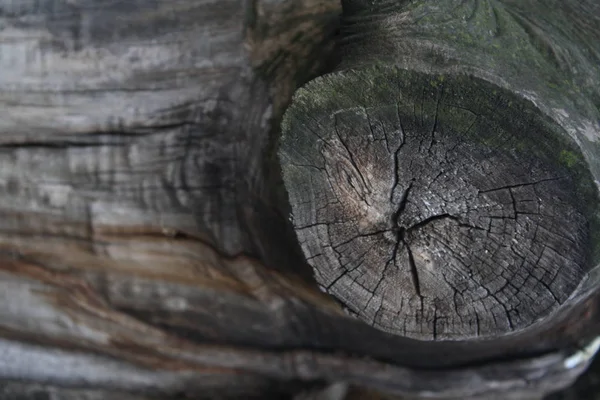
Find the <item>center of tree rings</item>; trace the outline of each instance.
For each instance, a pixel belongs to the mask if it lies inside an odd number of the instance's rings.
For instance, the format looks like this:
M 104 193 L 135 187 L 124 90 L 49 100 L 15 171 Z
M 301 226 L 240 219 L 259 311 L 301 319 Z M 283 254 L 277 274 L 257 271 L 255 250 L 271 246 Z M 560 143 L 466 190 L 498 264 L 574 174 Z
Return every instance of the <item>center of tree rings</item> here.
M 507 91 L 471 77 L 433 76 L 392 69 L 375 68 L 364 71 L 332 74 L 313 81 L 298 92 L 284 120 L 280 156 L 297 236 L 319 284 L 344 304 L 348 311 L 367 323 L 391 333 L 424 340 L 493 337 L 526 328 L 558 308 L 571 295 L 587 270 L 590 250 L 589 208 L 596 205 L 591 178 L 579 151 L 572 141 L 528 102 Z

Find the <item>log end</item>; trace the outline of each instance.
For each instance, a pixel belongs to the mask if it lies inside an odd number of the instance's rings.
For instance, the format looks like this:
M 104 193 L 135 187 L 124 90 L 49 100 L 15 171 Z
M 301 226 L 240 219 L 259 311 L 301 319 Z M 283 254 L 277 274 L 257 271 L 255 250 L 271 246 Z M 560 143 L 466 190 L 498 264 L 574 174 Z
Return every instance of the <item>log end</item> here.
M 390 333 L 425 340 L 453 340 L 497 337 L 521 330 L 554 313 L 572 294 L 596 261 L 592 238 L 596 236 L 598 203 L 597 190 L 581 151 L 564 130 L 543 115 L 531 102 L 485 81 L 466 76 L 430 75 L 388 67 L 373 67 L 367 69 L 334 73 L 318 78 L 299 91 L 285 117 L 279 153 L 298 239 L 320 285 L 344 304 L 350 312 L 367 323 Z

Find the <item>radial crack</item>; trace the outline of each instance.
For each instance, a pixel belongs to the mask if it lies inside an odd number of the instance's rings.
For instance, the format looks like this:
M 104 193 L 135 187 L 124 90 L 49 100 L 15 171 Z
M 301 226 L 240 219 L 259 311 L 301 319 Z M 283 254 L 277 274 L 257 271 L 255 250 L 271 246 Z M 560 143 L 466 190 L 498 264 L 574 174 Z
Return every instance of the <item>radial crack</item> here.
M 417 268 L 414 259 L 412 251 L 410 247 L 403 237 L 402 241 L 405 246 L 407 250 L 410 269 L 413 283 L 417 295 L 422 301 L 423 297 L 421 293 L 419 276 Z
M 397 148 L 394 153 L 394 181 L 390 195 L 390 202 L 394 203 L 393 202 L 394 198 L 394 194 L 398 185 L 400 181 L 399 170 L 399 154 L 405 143 L 405 138 L 404 129 L 400 120 L 400 116 L 398 114 L 399 124 L 401 129 L 402 135 L 402 140 Z
M 418 229 L 435 221 L 446 219 L 450 219 L 454 221 L 460 220 L 456 217 L 446 213 L 447 214 L 435 215 L 430 217 L 413 225 L 407 229 L 407 232 L 413 231 Z
M 404 211 L 405 210 L 408 199 L 409 194 L 412 189 L 413 185 L 412 181 L 404 192 L 397 210 L 392 217 L 392 221 L 393 227 L 399 228 L 398 227 L 400 226 L 399 221 L 399 219 L 401 215 Z
M 510 189 L 524 187 L 536 185 L 545 182 L 555 181 L 567 178 L 563 176 L 561 177 L 556 177 L 541 179 L 536 181 L 519 183 L 490 189 L 478 191 L 478 194 L 482 194 L 497 191 L 506 189 Z

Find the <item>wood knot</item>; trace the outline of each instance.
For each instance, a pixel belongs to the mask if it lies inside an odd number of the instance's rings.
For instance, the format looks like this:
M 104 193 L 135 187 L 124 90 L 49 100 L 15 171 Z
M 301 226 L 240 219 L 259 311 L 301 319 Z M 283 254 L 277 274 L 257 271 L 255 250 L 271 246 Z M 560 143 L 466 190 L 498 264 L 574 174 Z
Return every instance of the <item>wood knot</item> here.
M 293 212 L 296 232 L 308 262 L 313 266 L 318 283 L 364 321 L 390 333 L 422 339 L 460 339 L 498 336 L 523 329 L 549 315 L 567 300 L 590 267 L 591 240 L 598 200 L 588 168 L 580 151 L 564 131 L 549 121 L 530 103 L 509 92 L 474 78 L 451 76 L 441 78 L 395 69 L 376 68 L 345 73 L 336 73 L 316 80 L 298 93 L 286 115 L 280 153 L 285 182 Z M 566 164 L 560 154 L 566 150 L 575 156 Z

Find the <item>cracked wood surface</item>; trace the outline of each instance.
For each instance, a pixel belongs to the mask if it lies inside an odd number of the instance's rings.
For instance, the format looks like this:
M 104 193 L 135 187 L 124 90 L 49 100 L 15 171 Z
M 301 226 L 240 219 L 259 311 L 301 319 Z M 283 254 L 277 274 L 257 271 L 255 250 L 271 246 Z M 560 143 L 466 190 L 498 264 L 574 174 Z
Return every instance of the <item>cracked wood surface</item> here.
M 588 365 L 589 356 L 579 356 L 577 348 L 594 335 L 600 309 L 594 297 L 560 310 L 551 325 L 536 325 L 524 335 L 487 342 L 425 343 L 384 333 L 343 314 L 331 298 L 320 293 L 280 210 L 276 167 L 269 156 L 281 113 L 296 85 L 320 70 L 329 51 L 338 11 L 337 1 L 147 0 L 127 1 L 89 0 L 0 0 L 0 325 L 0 399 L 69 399 L 298 398 L 320 392 L 329 382 L 341 382 L 395 394 L 474 398 L 500 392 L 545 392 L 567 385 Z
M 599 6 L 591 1 L 553 3 L 552 9 L 543 1 L 461 1 L 431 2 L 345 0 L 338 71 L 312 81 L 298 92 L 285 120 L 280 154 L 298 238 L 322 288 L 340 300 L 351 314 L 386 332 L 427 340 L 497 337 L 519 331 L 548 317 L 578 294 L 577 286 L 588 281 L 588 273 L 598 265 L 598 170 L 600 59 Z
M 390 333 L 422 339 L 458 339 L 499 336 L 525 328 L 564 304 L 589 269 L 590 230 L 587 221 L 595 217 L 597 200 L 592 177 L 584 164 L 567 166 L 560 156 L 560 152 L 579 153 L 577 146 L 511 93 L 471 78 L 437 77 L 384 69 L 340 74 L 313 81 L 302 89 L 285 121 L 289 127 L 282 144 L 284 170 L 298 237 L 310 263 L 315 267 L 318 282 L 363 320 Z M 335 95 L 322 96 L 325 86 Z M 477 97 L 479 93 L 490 93 L 488 100 Z M 368 80 L 377 75 L 376 87 Z

